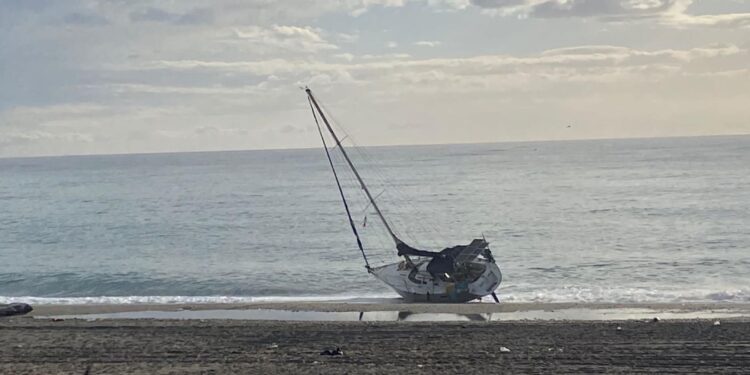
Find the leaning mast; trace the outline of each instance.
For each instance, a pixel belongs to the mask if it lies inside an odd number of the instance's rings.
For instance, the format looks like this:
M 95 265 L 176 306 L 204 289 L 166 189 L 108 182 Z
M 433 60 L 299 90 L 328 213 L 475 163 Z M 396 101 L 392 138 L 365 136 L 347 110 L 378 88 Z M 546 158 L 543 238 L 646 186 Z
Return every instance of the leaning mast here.
M 329 122 L 309 88 L 305 88 L 306 93 L 322 119 L 327 129 L 335 141 L 337 146 L 341 149 L 342 154 L 356 177 L 359 183 L 383 224 L 397 246 L 405 243 L 397 237 L 393 231 L 390 225 L 385 218 L 375 200 L 349 157 L 340 140 L 332 128 Z M 403 256 L 411 263 L 410 258 L 406 255 Z

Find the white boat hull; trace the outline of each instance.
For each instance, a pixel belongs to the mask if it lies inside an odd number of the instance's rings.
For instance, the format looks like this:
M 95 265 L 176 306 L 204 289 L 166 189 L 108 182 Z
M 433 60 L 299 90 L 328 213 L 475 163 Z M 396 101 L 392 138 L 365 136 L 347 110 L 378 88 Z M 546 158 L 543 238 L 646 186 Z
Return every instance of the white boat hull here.
M 461 281 L 453 282 L 434 277 L 425 270 L 426 263 L 417 266 L 417 270 L 406 268 L 404 262 L 391 264 L 371 269 L 370 272 L 377 278 L 391 287 L 408 302 L 455 303 L 462 303 L 481 298 L 494 292 L 503 279 L 500 269 L 494 262 L 488 262 L 479 260 L 475 262 L 484 266 L 484 271 L 475 279 L 471 281 Z

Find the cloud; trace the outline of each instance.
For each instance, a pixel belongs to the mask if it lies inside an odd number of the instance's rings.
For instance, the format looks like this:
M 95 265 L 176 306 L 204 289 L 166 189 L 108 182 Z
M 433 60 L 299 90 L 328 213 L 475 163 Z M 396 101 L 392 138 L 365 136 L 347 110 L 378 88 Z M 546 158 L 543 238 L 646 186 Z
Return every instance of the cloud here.
M 212 70 L 242 72 L 265 76 L 274 74 L 278 76 L 303 74 L 312 72 L 316 74 L 340 71 L 347 71 L 353 74 L 365 72 L 375 72 L 380 76 L 387 73 L 404 71 L 410 74 L 421 70 L 432 71 L 436 69 L 456 75 L 468 76 L 494 74 L 511 74 L 519 72 L 530 72 L 536 69 L 553 70 L 557 68 L 588 69 L 595 67 L 610 69 L 625 66 L 646 66 L 652 64 L 671 64 L 675 66 L 696 61 L 724 56 L 747 55 L 748 51 L 732 44 L 718 44 L 702 47 L 680 50 L 675 49 L 643 50 L 617 46 L 584 46 L 547 50 L 535 56 L 521 57 L 502 55 L 483 55 L 474 57 L 460 58 L 411 59 L 409 55 L 352 56 L 352 63 L 329 63 L 318 61 L 283 59 L 248 61 L 210 61 L 190 60 L 156 61 L 142 66 L 138 69 Z M 367 60 L 378 59 L 372 62 Z
M 680 7 L 684 0 L 582 0 L 562 1 L 554 0 L 539 3 L 533 6 L 529 10 L 529 15 L 533 17 L 546 18 L 567 17 L 571 16 L 576 17 L 607 17 L 612 19 L 652 17 L 671 12 Z
M 527 16 L 545 18 L 568 17 L 645 17 L 673 11 L 684 10 L 686 4 L 690 4 L 691 0 L 471 0 L 474 5 L 482 8 L 506 10 L 510 13 L 521 13 Z
M 92 143 L 96 139 L 90 134 L 85 134 L 81 133 L 69 132 L 58 134 L 42 131 L 30 131 L 26 132 L 13 132 L 0 134 L 0 151 L 5 147 L 12 146 L 16 147 L 28 144 L 33 144 L 42 142 L 65 143 L 70 143 L 74 144 L 81 143 Z
M 268 28 L 256 26 L 244 28 L 236 28 L 230 41 L 252 44 L 256 46 L 261 46 L 271 49 L 283 49 L 295 52 L 315 52 L 329 50 L 337 50 L 339 47 L 323 38 L 319 29 L 308 27 L 274 25 Z
M 676 0 L 564 0 L 231 0 L 129 1 L 93 0 L 0 2 L 0 77 L 0 126 L 3 142 L 2 155 L 53 153 L 120 152 L 306 146 L 306 138 L 280 132 L 285 123 L 295 127 L 309 116 L 297 102 L 299 85 L 311 84 L 333 108 L 341 108 L 363 124 L 406 118 L 429 132 L 430 142 L 454 141 L 463 135 L 492 136 L 492 132 L 470 131 L 451 133 L 447 124 L 467 120 L 494 129 L 500 116 L 512 116 L 521 129 L 578 112 L 599 112 L 598 120 L 625 125 L 610 136 L 630 135 L 629 124 L 680 124 L 702 120 L 704 129 L 714 129 L 716 119 L 736 127 L 746 123 L 749 86 L 747 38 L 740 29 L 749 27 L 744 3 Z M 402 133 L 387 136 L 369 132 L 368 143 L 423 141 L 404 128 Z M 687 36 L 670 28 L 713 27 Z M 430 33 L 408 33 L 417 23 Z M 516 18 L 512 20 L 489 19 L 483 13 Z M 526 21 L 523 17 L 551 19 L 555 22 Z M 672 117 L 661 115 L 663 108 L 672 108 Z M 539 131 L 532 136 L 543 139 L 550 133 Z M 532 133 L 509 136 L 528 140 Z M 358 11 L 362 19 L 351 19 Z
M 97 14 L 85 13 L 74 12 L 69 14 L 65 16 L 63 20 L 65 24 L 71 25 L 86 26 L 99 26 L 106 25 L 110 22 L 106 18 L 102 16 Z
M 129 15 L 130 20 L 136 22 L 170 22 L 176 20 L 179 16 L 179 15 L 171 13 L 159 8 L 151 7 L 146 7 L 148 8 L 132 11 Z
M 455 10 L 460 9 L 464 9 L 471 5 L 471 0 L 426 0 L 428 5 L 435 7 L 445 8 Z
M 353 54 L 349 53 L 342 53 L 340 54 L 335 54 L 334 57 L 348 61 L 350 61 L 354 60 L 355 56 Z
M 700 26 L 714 27 L 731 28 L 750 28 L 750 13 L 737 13 L 735 14 L 703 15 L 698 15 L 676 14 L 670 17 L 663 19 L 662 23 L 679 27 Z
M 418 41 L 413 44 L 417 46 L 430 47 L 436 47 L 442 44 L 441 43 L 440 41 Z
M 178 18 L 177 23 L 182 24 L 188 25 L 199 24 L 212 24 L 214 20 L 214 11 L 209 8 L 198 8 L 190 11 L 182 15 Z
M 248 129 L 226 128 L 214 126 L 200 126 L 193 129 L 194 133 L 203 136 L 203 135 L 214 136 L 244 136 L 249 134 Z
M 595 18 L 603 21 L 614 22 L 621 22 L 643 20 L 654 20 L 661 24 L 678 27 L 697 26 L 736 27 L 748 27 L 750 23 L 750 13 L 730 13 L 710 15 L 695 15 L 687 12 L 695 0 L 472 0 L 472 4 L 483 9 L 490 14 L 505 16 L 513 15 L 525 18 Z
M 146 7 L 146 8 L 135 10 L 129 13 L 129 18 L 131 22 L 148 22 L 169 23 L 187 25 L 212 24 L 214 20 L 214 11 L 209 8 L 195 8 L 182 13 L 170 12 L 160 8 L 152 7 Z
M 359 56 L 359 59 L 366 60 L 400 60 L 407 59 L 411 57 L 411 55 L 406 53 L 389 53 L 385 54 L 367 54 Z
M 359 17 L 368 11 L 371 7 L 375 6 L 392 7 L 403 7 L 406 3 L 407 0 L 357 0 L 353 1 L 349 1 L 350 14 L 355 17 Z
M 93 88 L 108 90 L 117 94 L 128 93 L 157 94 L 205 95 L 239 95 L 260 94 L 264 88 L 263 84 L 252 86 L 231 87 L 221 86 L 176 86 L 160 85 L 138 84 L 110 84 L 106 85 L 90 86 Z
M 56 105 L 40 107 L 17 107 L 0 113 L 0 154 L 6 149 L 24 147 L 29 145 L 48 144 L 71 144 L 90 143 L 94 141 L 94 135 L 87 131 L 86 125 L 92 125 L 84 120 L 89 116 L 97 116 L 107 114 L 107 108 L 100 105 L 88 103 L 65 105 Z

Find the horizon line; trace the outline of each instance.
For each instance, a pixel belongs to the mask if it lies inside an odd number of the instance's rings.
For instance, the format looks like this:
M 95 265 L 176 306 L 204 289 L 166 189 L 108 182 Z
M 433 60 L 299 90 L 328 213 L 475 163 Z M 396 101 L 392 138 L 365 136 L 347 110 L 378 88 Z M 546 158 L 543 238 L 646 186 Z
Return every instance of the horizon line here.
M 467 142 L 435 143 L 395 144 L 361 145 L 356 147 L 380 148 L 389 147 L 441 146 L 462 145 L 483 145 L 513 143 L 543 143 L 591 141 L 622 140 L 678 139 L 683 138 L 707 138 L 730 137 L 739 137 L 750 136 L 750 133 L 738 133 L 734 134 L 687 135 L 643 137 L 645 136 L 623 137 L 580 138 L 562 139 L 517 140 L 510 140 L 479 142 L 471 141 Z M 253 152 L 258 151 L 288 151 L 317 149 L 323 147 L 322 146 L 298 147 L 280 147 L 236 149 L 202 150 L 170 151 L 136 152 L 109 153 L 65 154 L 44 154 L 24 156 L 0 156 L 0 160 L 69 157 L 115 156 L 158 155 L 178 154 L 211 153 Z

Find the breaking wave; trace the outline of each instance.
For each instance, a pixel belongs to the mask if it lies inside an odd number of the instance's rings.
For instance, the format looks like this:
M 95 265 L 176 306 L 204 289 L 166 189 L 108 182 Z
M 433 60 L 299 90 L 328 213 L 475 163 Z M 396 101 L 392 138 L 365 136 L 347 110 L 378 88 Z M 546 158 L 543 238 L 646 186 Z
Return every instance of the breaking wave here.
M 526 302 L 547 303 L 564 302 L 587 303 L 705 303 L 728 302 L 737 303 L 750 302 L 750 290 L 739 289 L 718 291 L 714 290 L 657 290 L 645 288 L 609 288 L 565 287 L 557 289 L 538 289 L 522 291 L 498 291 L 501 300 L 508 302 Z
M 548 289 L 530 291 L 506 292 L 500 289 L 498 295 L 502 302 L 525 303 L 720 303 L 750 303 L 750 290 L 700 291 L 658 291 L 642 289 L 602 289 L 580 288 L 563 288 L 558 290 Z M 0 296 L 0 304 L 15 302 L 22 302 L 39 305 L 60 304 L 64 305 L 101 304 L 232 304 L 267 302 L 303 302 L 332 301 L 356 303 L 361 302 L 376 302 L 398 298 L 397 294 L 370 294 L 364 295 L 300 296 L 264 296 L 260 297 L 240 296 L 107 296 L 85 297 L 40 297 L 28 296 L 16 297 Z M 489 302 L 490 298 L 484 300 Z

